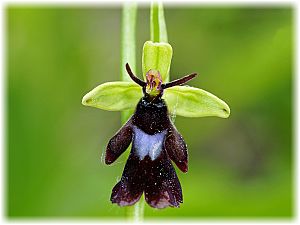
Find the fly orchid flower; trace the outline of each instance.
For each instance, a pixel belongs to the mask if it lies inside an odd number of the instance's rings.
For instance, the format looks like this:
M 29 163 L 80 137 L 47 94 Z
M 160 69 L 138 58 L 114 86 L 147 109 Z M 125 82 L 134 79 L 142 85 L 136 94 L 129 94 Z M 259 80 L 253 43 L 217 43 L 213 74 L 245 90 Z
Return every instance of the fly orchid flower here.
M 194 73 L 168 83 L 162 83 L 169 71 L 172 54 L 172 47 L 166 43 L 160 43 L 146 42 L 144 46 L 143 66 L 146 82 L 140 79 L 134 75 L 127 63 L 126 69 L 130 77 L 134 82 L 110 82 L 100 85 L 84 96 L 82 103 L 86 105 L 112 111 L 136 108 L 134 113 L 118 132 L 111 138 L 107 146 L 105 158 L 105 164 L 111 164 L 132 144 L 131 152 L 125 166 L 121 179 L 112 190 L 111 199 L 112 203 L 116 203 L 120 206 L 134 205 L 144 193 L 146 202 L 153 208 L 178 207 L 183 202 L 182 189 L 174 168 L 171 162 L 172 160 L 183 173 L 188 172 L 188 158 L 187 145 L 170 118 L 170 112 L 174 112 L 178 115 L 189 117 L 214 116 L 226 118 L 230 115 L 230 110 L 227 104 L 215 96 L 201 89 L 182 85 L 194 78 L 198 74 Z M 148 57 L 154 54 L 161 60 L 153 62 Z

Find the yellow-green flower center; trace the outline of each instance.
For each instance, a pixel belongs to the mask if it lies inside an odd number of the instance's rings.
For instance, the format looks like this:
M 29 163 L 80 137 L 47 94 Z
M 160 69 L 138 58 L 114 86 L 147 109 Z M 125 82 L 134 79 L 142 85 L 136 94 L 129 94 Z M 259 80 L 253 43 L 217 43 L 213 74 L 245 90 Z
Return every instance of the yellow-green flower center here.
M 146 89 L 146 93 L 150 95 L 151 96 L 156 96 L 161 93 L 162 88 L 161 90 L 162 79 L 160 74 L 159 71 L 155 70 L 149 70 L 146 75 L 146 83 L 147 81 Z

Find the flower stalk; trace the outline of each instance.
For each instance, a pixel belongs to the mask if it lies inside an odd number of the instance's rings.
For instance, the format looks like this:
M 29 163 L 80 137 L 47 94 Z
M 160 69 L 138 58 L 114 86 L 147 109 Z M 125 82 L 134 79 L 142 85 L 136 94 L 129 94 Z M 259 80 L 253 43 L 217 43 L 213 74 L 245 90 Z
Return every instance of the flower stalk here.
M 163 42 L 167 43 L 168 41 L 166 25 L 165 21 L 164 16 L 163 6 L 161 1 L 158 2 L 152 1 L 151 5 L 150 14 L 150 37 L 153 42 Z
M 148 47 L 146 42 L 143 49 L 142 70 L 145 79 L 146 73 L 150 69 L 156 69 L 160 71 L 164 74 L 164 81 L 169 81 L 169 71 L 172 54 L 172 49 L 170 45 L 166 44 L 161 46 L 160 42 L 168 42 L 166 26 L 164 16 L 162 3 L 153 2 L 151 3 L 150 16 L 150 37 L 152 42 L 156 42 L 157 48 L 152 48 L 149 42 L 150 47 Z M 121 70 L 121 81 L 131 81 L 126 72 L 124 65 L 128 62 L 131 66 L 133 73 L 135 73 L 136 67 L 136 61 L 135 34 L 137 7 L 136 3 L 125 3 L 122 14 L 122 47 Z M 126 213 L 129 218 L 135 221 L 142 221 L 144 216 L 144 199 L 142 196 L 139 201 L 133 207 L 127 207 Z M 133 110 L 126 110 L 121 113 L 122 124 L 126 122 L 130 115 L 132 114 Z M 154 52 L 150 49 L 155 49 Z M 159 59 L 166 59 L 164 60 L 157 60 Z
M 137 5 L 135 2 L 127 2 L 123 4 L 122 17 L 122 23 L 121 46 L 121 62 L 120 66 L 121 70 L 121 81 L 131 82 L 131 80 L 127 73 L 124 65 L 128 62 L 131 66 L 131 68 L 135 73 L 136 69 L 136 27 Z M 133 206 L 126 207 L 126 216 L 129 220 L 134 221 L 142 221 L 144 216 L 144 204 L 143 198 Z M 124 124 L 128 119 L 133 112 L 133 109 L 129 109 L 121 112 L 121 123 Z
M 131 80 L 128 76 L 125 68 L 125 64 L 128 63 L 130 64 L 133 71 L 134 73 L 136 70 L 136 37 L 135 39 L 136 33 L 136 24 L 137 8 L 137 4 L 134 2 L 127 2 L 123 4 L 122 16 L 122 20 L 121 47 L 121 62 L 120 66 L 121 70 L 121 80 L 131 82 Z M 121 121 L 123 125 L 126 122 L 133 111 L 131 108 L 130 110 L 126 110 L 121 113 Z

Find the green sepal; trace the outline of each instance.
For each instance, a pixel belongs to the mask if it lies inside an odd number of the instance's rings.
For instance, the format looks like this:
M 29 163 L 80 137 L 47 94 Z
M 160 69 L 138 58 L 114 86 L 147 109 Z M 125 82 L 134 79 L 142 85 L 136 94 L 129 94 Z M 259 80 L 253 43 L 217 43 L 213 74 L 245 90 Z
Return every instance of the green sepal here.
M 158 43 L 150 41 L 146 41 L 143 47 L 142 64 L 143 76 L 146 81 L 146 73 L 150 70 L 157 70 L 159 71 L 162 78 L 163 83 L 169 82 L 168 81 L 168 76 L 170 68 L 172 57 L 173 51 L 171 45 L 167 43 L 161 43 L 163 42 Z
M 127 82 L 119 81 L 117 82 L 108 82 L 100 85 L 95 88 L 84 96 L 82 100 L 82 104 L 86 106 L 96 107 L 97 108 L 110 111 L 121 111 L 129 109 L 135 108 L 139 100 L 142 98 L 143 94 L 141 87 L 136 84 L 132 82 Z
M 165 90 L 163 97 L 165 100 L 169 109 L 170 114 L 175 114 L 180 116 L 189 117 L 200 117 L 215 116 L 223 118 L 229 117 L 230 113 L 230 108 L 225 102 L 214 95 L 204 90 L 188 86 L 175 86 Z

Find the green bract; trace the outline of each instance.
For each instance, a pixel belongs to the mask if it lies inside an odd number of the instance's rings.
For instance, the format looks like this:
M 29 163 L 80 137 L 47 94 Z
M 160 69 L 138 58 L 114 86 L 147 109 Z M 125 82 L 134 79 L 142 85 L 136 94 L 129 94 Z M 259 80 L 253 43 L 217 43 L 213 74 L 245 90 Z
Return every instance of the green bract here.
M 212 94 L 203 90 L 197 88 L 186 86 L 175 86 L 164 91 L 163 99 L 165 99 L 170 112 L 179 116 L 192 117 L 197 117 L 214 116 L 226 118 L 230 115 L 230 109 L 226 103 Z M 100 85 L 84 96 L 82 102 L 85 105 L 111 111 L 121 111 L 135 108 L 138 102 L 143 95 L 141 87 L 131 82 L 109 82 Z
M 168 82 L 168 73 L 169 73 L 172 56 L 173 51 L 171 45 L 167 43 L 155 43 L 151 41 L 148 41 L 144 43 L 142 61 L 143 69 L 143 76 L 145 80 L 146 78 L 146 74 L 150 69 L 159 71 L 162 78 L 163 82 Z

